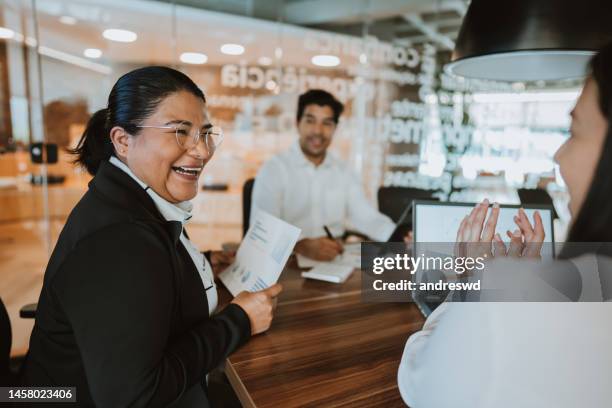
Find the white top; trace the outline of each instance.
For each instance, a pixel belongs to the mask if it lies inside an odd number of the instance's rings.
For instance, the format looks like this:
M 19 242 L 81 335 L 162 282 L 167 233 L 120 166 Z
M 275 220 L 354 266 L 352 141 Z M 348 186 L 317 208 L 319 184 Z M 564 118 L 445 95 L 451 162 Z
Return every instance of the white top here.
M 478 408 L 491 407 L 502 408 L 506 407 L 539 408 L 610 407 L 612 402 L 612 304 L 599 302 L 521 303 L 444 303 L 430 315 L 421 331 L 414 334 L 407 341 L 398 372 L 398 384 L 403 399 L 411 408 L 432 407 Z M 582 291 L 590 290 L 586 284 Z
M 301 238 L 313 238 L 325 236 L 324 225 L 328 227 L 334 236 L 341 236 L 347 227 L 362 233 L 378 241 L 386 241 L 396 226 L 390 218 L 380 213 L 368 202 L 359 179 L 351 172 L 346 164 L 328 153 L 320 165 L 316 166 L 305 157 L 297 142 L 290 149 L 273 157 L 262 166 L 257 175 L 252 196 L 252 211 L 257 207 L 301 229 Z
M 208 303 L 209 311 L 209 315 L 212 315 L 216 308 L 218 303 L 218 295 L 211 267 L 206 258 L 198 249 L 187 237 L 183 232 L 186 224 L 192 216 L 192 203 L 187 201 L 176 204 L 171 203 L 160 196 L 142 181 L 131 171 L 127 165 L 114 156 L 108 160 L 114 165 L 122 170 L 135 180 L 149 195 L 153 200 L 158 210 L 167 221 L 176 221 L 180 222 L 183 228 L 180 235 L 180 240 L 183 245 L 189 254 L 197 269 L 204 286 Z

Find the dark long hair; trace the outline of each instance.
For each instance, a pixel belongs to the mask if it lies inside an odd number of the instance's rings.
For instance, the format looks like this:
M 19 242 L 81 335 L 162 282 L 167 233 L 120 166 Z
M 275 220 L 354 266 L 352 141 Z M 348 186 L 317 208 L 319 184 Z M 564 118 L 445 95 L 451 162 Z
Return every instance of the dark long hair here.
M 131 135 L 135 135 L 139 133 L 138 125 L 152 115 L 162 100 L 171 94 L 180 91 L 188 91 L 206 102 L 204 94 L 190 78 L 181 72 L 167 67 L 157 66 L 151 66 L 130 71 L 118 79 L 109 94 L 107 107 L 95 112 L 88 122 L 85 130 L 79 141 L 77 147 L 69 152 L 77 156 L 73 163 L 83 166 L 90 174 L 95 175 L 102 161 L 107 160 L 114 154 L 114 147 L 110 139 L 110 130 L 117 125 L 123 128 Z
M 612 196 L 612 127 L 609 126 L 591 185 L 578 213 L 573 221 L 566 241 L 570 244 L 565 247 L 560 257 L 575 256 L 585 252 L 601 252 L 608 253 L 612 244 L 612 204 L 610 200 Z M 598 88 L 600 110 L 607 120 L 612 124 L 612 42 L 601 49 L 590 61 L 590 73 Z M 582 243 L 580 242 L 603 243 L 611 243 L 597 248 L 588 248 L 584 246 L 572 246 L 571 243 Z M 575 247 L 572 251 L 569 247 Z

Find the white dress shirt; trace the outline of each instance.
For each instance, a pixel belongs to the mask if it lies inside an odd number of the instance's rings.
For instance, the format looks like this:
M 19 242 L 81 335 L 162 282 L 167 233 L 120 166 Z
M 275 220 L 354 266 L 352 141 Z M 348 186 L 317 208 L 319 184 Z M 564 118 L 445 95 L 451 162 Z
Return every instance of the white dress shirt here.
M 259 208 L 301 229 L 301 238 L 315 238 L 325 236 L 324 225 L 328 227 L 334 236 L 340 236 L 348 229 L 356 230 L 377 241 L 386 241 L 396 227 L 391 219 L 377 211 L 368 201 L 358 178 L 353 174 L 345 163 L 328 153 L 320 165 L 316 166 L 304 156 L 298 143 L 294 143 L 290 149 L 273 157 L 262 166 L 258 173 L 254 186 L 252 201 L 252 210 Z
M 492 303 L 444 303 L 429 316 L 422 330 L 410 336 L 406 344 L 398 372 L 398 386 L 403 399 L 411 408 L 431 408 L 444 407 L 467 408 L 510 407 L 533 408 L 551 407 L 560 408 L 581 407 L 600 408 L 612 406 L 612 304 L 599 302 Z M 582 290 L 591 291 L 588 284 Z
M 209 310 L 209 315 L 212 315 L 216 308 L 218 303 L 218 295 L 211 267 L 206 258 L 198 249 L 187 237 L 184 233 L 184 228 L 187 222 L 191 219 L 192 203 L 188 201 L 175 204 L 169 202 L 160 196 L 142 181 L 131 171 L 127 165 L 114 156 L 108 160 L 114 165 L 122 170 L 135 180 L 149 195 L 153 200 L 158 210 L 167 221 L 176 221 L 180 222 L 183 228 L 180 235 L 180 240 L 190 256 L 199 274 L 204 286 L 206 294 Z

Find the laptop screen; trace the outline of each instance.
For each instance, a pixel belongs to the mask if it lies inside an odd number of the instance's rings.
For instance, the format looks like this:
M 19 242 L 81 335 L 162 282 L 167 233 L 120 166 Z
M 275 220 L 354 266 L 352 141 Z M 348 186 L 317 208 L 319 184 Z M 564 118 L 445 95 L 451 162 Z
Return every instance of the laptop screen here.
M 432 243 L 436 242 L 447 243 L 455 242 L 458 229 L 463 218 L 470 213 L 475 204 L 465 203 L 443 203 L 435 202 L 413 201 L 413 237 L 416 242 Z M 518 228 L 514 222 L 513 218 L 518 212 L 519 205 L 501 205 L 496 230 L 505 242 L 510 242 L 509 238 L 506 234 L 506 230 L 514 231 Z M 533 213 L 538 210 L 542 218 L 545 234 L 544 242 L 554 243 L 553 228 L 553 212 L 551 206 L 522 206 L 533 226 Z
M 455 242 L 459 226 L 463 218 L 470 213 L 475 204 L 471 203 L 460 203 L 438 202 L 415 200 L 412 205 L 413 249 L 414 254 L 432 250 L 444 252 L 444 255 L 452 255 L 453 248 L 450 244 Z M 535 210 L 539 211 L 542 218 L 545 235 L 544 242 L 554 243 L 553 216 L 553 206 L 527 205 L 523 207 L 532 224 Z M 447 296 L 447 292 L 435 292 L 419 291 L 413 294 L 413 299 L 421 311 L 426 317 L 442 303 Z M 514 231 L 518 228 L 513 219 L 521 205 L 501 205 L 496 230 L 507 244 L 510 240 L 506 234 L 507 230 Z M 554 259 L 554 245 L 546 245 L 542 249 L 542 259 Z M 436 278 L 417 273 L 414 279 L 419 282 Z M 444 245 L 430 245 L 434 243 L 441 243 Z

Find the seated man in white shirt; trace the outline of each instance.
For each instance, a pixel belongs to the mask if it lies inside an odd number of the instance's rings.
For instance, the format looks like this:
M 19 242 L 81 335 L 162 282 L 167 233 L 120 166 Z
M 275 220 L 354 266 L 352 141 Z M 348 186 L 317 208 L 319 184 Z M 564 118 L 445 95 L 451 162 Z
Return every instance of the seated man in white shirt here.
M 298 142 L 288 150 L 273 157 L 262 166 L 255 181 L 252 200 L 252 209 L 259 208 L 284 220 L 302 229 L 302 235 L 295 248 L 297 253 L 317 260 L 331 260 L 343 251 L 337 240 L 327 238 L 324 226 L 328 227 L 334 237 L 342 236 L 347 228 L 358 231 L 377 241 L 386 241 L 396 227 L 391 219 L 380 213 L 368 202 L 359 179 L 351 172 L 347 164 L 327 152 L 344 106 L 334 96 L 324 90 L 311 90 L 299 96 L 297 115 Z

